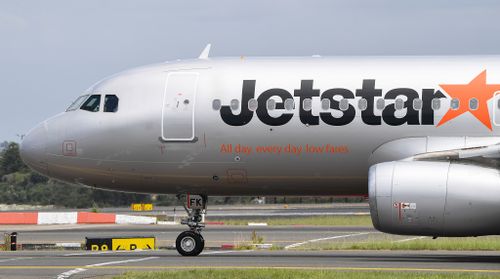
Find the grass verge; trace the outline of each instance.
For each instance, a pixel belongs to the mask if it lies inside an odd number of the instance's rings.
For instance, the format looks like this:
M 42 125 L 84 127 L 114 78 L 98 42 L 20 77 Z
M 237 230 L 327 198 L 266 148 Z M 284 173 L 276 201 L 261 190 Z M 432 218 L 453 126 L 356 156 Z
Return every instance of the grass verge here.
M 276 218 L 263 218 L 241 219 L 222 219 L 214 220 L 210 219 L 206 222 L 224 222 L 225 225 L 246 225 L 250 222 L 255 223 L 266 223 L 270 226 L 300 225 L 311 226 L 372 226 L 371 218 L 367 215 L 358 215 L 354 216 L 324 216 L 302 217 Z
M 381 239 L 380 237 L 372 237 L 358 242 L 352 241 L 319 242 L 306 244 L 297 248 L 299 250 L 437 250 L 460 251 L 467 251 L 471 250 L 482 251 L 500 251 L 500 236 L 485 236 L 483 237 L 446 238 L 439 238 L 434 240 L 429 237 L 402 242 L 398 242 L 398 240 Z M 390 239 L 392 236 L 387 235 Z
M 276 279 L 297 279 L 302 278 L 315 279 L 332 278 L 355 279 L 377 279 L 381 278 L 388 279 L 398 279 L 402 278 L 409 279 L 419 279 L 423 278 L 430 279 L 474 278 L 472 279 L 493 278 L 497 277 L 493 274 L 459 273 L 433 273 L 411 272 L 365 272 L 349 271 L 327 270 L 279 269 L 227 269 L 222 270 L 212 269 L 206 269 L 204 270 L 175 270 L 151 272 L 128 272 L 122 275 L 112 277 L 118 279 L 156 279 L 160 278 L 179 279 L 197 279 L 201 278 L 208 279 L 240 279 L 238 278 L 253 279 L 271 278 Z

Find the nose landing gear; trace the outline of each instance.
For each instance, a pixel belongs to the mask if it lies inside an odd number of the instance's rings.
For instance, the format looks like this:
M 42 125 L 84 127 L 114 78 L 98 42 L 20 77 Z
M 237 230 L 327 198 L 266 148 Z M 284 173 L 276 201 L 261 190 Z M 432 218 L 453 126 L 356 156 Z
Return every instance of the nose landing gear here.
M 207 195 L 190 195 L 188 194 L 183 202 L 183 206 L 189 216 L 181 221 L 181 224 L 189 226 L 189 230 L 183 232 L 176 238 L 176 250 L 183 256 L 197 256 L 204 250 L 204 239 L 201 234 L 202 229 L 205 227 L 204 220 L 204 216 L 206 212 Z M 177 195 L 179 201 L 183 196 Z

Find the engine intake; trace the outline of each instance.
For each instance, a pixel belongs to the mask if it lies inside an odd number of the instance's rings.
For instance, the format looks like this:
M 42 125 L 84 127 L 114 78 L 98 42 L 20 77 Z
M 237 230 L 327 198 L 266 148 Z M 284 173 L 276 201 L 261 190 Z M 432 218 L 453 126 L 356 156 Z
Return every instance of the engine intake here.
M 468 164 L 462 164 L 451 162 L 407 161 L 394 161 L 373 165 L 369 171 L 369 199 L 372 221 L 376 229 L 386 233 L 409 235 L 444 236 L 472 236 L 500 234 L 500 174 L 497 169 Z

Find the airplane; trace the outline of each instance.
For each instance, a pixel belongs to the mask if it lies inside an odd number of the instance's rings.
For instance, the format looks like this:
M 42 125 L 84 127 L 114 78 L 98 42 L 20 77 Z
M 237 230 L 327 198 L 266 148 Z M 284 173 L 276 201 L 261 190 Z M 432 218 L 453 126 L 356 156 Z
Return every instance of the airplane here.
M 372 221 L 377 230 L 391 234 L 433 236 L 475 236 L 500 234 L 500 175 L 499 170 L 500 144 L 500 56 L 448 56 L 266 57 L 211 58 L 208 44 L 198 58 L 149 65 L 121 72 L 98 82 L 85 91 L 63 112 L 40 123 L 25 136 L 21 145 L 21 155 L 25 163 L 37 172 L 59 180 L 102 189 L 143 193 L 177 194 L 182 201 L 189 216 L 181 222 L 190 228 L 178 236 L 175 247 L 182 256 L 198 256 L 204 249 L 203 229 L 208 196 L 278 195 L 283 196 L 316 196 L 351 195 L 368 196 Z

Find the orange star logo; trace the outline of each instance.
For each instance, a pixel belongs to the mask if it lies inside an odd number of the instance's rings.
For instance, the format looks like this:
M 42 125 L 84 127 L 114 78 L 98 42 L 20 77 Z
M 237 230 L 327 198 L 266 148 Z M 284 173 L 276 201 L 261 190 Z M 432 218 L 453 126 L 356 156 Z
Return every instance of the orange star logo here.
M 488 128 L 490 131 L 492 128 L 487 102 L 493 97 L 493 93 L 500 90 L 500 84 L 486 84 L 486 70 L 485 70 L 467 84 L 440 84 L 440 87 L 452 98 L 459 100 L 459 107 L 455 109 L 450 108 L 437 125 L 438 127 L 447 122 L 467 112 L 469 112 Z M 469 104 L 472 98 L 477 100 L 477 109 L 471 109 Z

